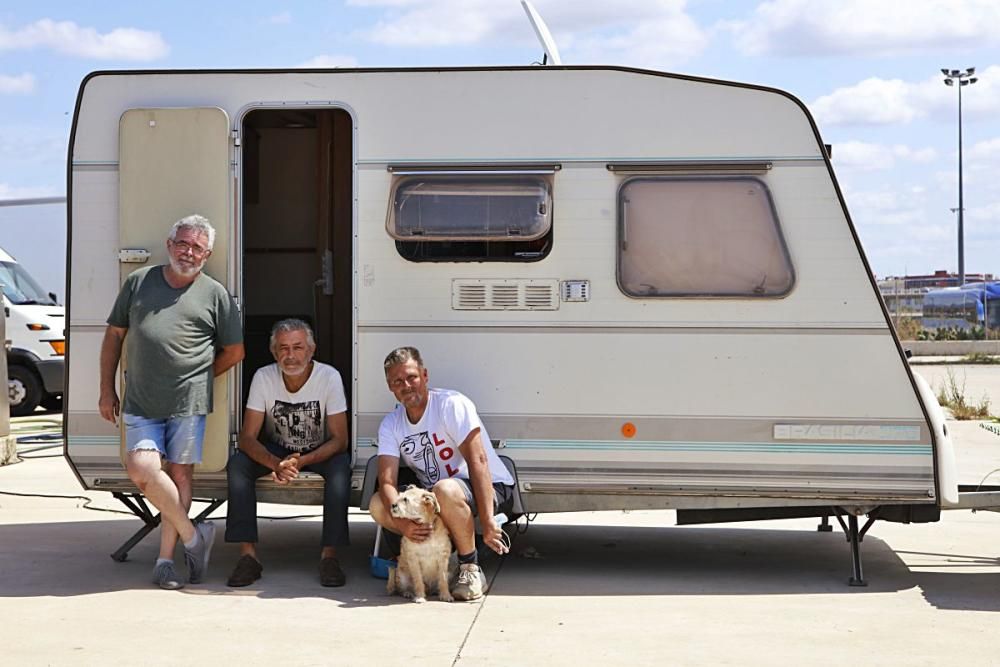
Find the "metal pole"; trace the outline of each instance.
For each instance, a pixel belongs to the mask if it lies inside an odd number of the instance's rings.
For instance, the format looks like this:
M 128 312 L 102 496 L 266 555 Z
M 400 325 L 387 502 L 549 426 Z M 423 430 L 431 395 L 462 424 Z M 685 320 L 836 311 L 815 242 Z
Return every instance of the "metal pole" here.
M 964 214 L 963 191 L 962 116 L 962 92 L 963 82 L 960 78 L 957 82 L 958 94 L 958 204 L 958 252 L 959 286 L 965 285 L 964 240 Z

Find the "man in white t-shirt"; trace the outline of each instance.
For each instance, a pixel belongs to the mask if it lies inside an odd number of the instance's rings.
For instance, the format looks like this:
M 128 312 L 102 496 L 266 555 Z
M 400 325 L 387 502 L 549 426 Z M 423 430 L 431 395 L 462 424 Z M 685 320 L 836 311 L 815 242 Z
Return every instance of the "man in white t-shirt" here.
M 457 391 L 428 388 L 428 374 L 418 350 L 412 347 L 401 347 L 386 356 L 384 367 L 387 382 L 399 405 L 381 421 L 378 439 L 378 493 L 371 498 L 370 511 L 374 519 L 385 529 L 419 542 L 430 535 L 429 525 L 392 517 L 388 509 L 397 501 L 401 460 L 412 472 L 421 487 L 433 491 L 441 508 L 441 517 L 448 529 L 458 554 L 460 570 L 452 595 L 459 600 L 473 600 L 482 596 L 482 582 L 475 544 L 474 517 L 480 514 L 484 543 L 499 554 L 507 553 L 500 528 L 492 518 L 499 512 L 511 515 L 514 480 L 497 455 L 472 401 Z
M 311 327 L 301 320 L 287 319 L 274 324 L 269 347 L 277 363 L 256 370 L 251 384 L 237 450 L 227 465 L 228 495 L 226 542 L 240 542 L 240 558 L 227 584 L 231 586 L 247 586 L 260 578 L 263 569 L 257 555 L 256 479 L 269 473 L 278 484 L 294 484 L 300 470 L 314 472 L 324 477 L 324 502 L 320 580 L 323 586 L 342 586 L 346 580 L 337 558 L 337 548 L 349 544 L 347 510 L 350 496 L 351 470 L 347 437 L 346 398 L 340 374 L 334 367 L 312 360 L 316 347 Z

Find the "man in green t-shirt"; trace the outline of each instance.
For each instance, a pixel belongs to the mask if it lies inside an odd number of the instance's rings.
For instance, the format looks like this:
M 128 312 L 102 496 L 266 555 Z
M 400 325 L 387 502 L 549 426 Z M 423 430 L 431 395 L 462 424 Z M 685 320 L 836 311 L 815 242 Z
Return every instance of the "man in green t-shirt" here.
M 212 522 L 193 524 L 187 515 L 191 504 L 193 467 L 201 461 L 206 415 L 211 412 L 213 379 L 244 359 L 241 324 L 235 302 L 222 285 L 201 271 L 211 253 L 216 232 L 206 218 L 193 214 L 174 223 L 167 241 L 169 263 L 137 270 L 126 278 L 109 316 L 101 351 L 99 412 L 103 418 L 115 424 L 120 411 L 125 425 L 128 476 L 162 515 L 160 552 L 153 573 L 153 582 L 170 591 L 184 586 L 174 567 L 173 556 L 178 538 L 183 542 L 190 583 L 199 583 L 206 572 L 215 532 Z M 123 406 L 119 401 L 114 381 L 124 343 L 128 359 Z

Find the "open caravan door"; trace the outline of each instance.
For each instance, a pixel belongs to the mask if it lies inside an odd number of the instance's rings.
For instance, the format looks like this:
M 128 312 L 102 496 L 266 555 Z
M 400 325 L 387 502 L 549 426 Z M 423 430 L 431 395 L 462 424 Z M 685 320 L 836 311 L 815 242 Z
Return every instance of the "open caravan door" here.
M 133 271 L 144 266 L 167 263 L 166 239 L 171 225 L 180 218 L 196 213 L 208 218 L 217 231 L 213 249 L 204 271 L 232 292 L 229 244 L 231 227 L 230 192 L 229 118 L 220 108 L 129 109 L 121 116 L 119 128 L 119 225 L 120 249 L 148 250 L 148 261 L 125 261 L 143 253 L 123 253 L 120 274 L 121 282 Z M 236 425 L 231 421 L 229 377 L 236 377 L 228 372 L 214 379 L 214 410 L 207 420 L 203 459 L 195 471 L 214 472 L 224 469 L 229 455 L 228 446 Z M 122 419 L 120 453 L 124 464 L 126 450 Z M 127 369 L 128 359 L 123 355 L 121 369 Z M 124 392 L 123 379 L 120 375 L 121 396 Z

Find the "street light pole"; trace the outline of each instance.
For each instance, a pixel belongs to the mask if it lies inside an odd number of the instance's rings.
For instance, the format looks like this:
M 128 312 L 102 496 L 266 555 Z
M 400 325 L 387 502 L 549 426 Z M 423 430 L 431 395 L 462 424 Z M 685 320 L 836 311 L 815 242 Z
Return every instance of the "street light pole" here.
M 963 71 L 955 69 L 940 69 L 945 77 L 943 81 L 946 86 L 955 86 L 957 81 L 958 95 L 958 240 L 958 260 L 959 282 L 960 286 L 965 284 L 964 243 L 964 212 L 963 189 L 962 124 L 962 87 L 976 83 L 979 79 L 974 76 L 975 68 L 971 67 Z

